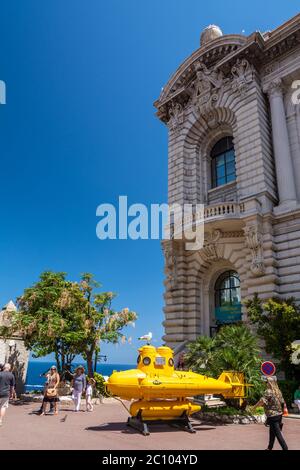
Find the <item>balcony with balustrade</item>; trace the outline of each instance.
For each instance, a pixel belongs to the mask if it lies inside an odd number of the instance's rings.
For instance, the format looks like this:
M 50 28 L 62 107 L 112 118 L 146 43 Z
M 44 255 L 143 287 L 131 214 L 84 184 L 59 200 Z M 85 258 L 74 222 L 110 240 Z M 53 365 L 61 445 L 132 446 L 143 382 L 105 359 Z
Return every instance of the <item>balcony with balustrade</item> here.
M 189 214 L 183 213 L 174 217 L 170 224 L 171 230 L 171 238 L 180 239 L 180 233 L 184 232 L 183 235 L 183 239 L 188 238 L 187 234 L 199 226 L 204 225 L 205 231 L 217 228 L 227 231 L 241 230 L 245 224 L 244 218 L 250 215 L 260 213 L 262 207 L 257 199 L 250 199 L 244 202 L 221 202 L 208 205 L 198 206 L 195 212 Z

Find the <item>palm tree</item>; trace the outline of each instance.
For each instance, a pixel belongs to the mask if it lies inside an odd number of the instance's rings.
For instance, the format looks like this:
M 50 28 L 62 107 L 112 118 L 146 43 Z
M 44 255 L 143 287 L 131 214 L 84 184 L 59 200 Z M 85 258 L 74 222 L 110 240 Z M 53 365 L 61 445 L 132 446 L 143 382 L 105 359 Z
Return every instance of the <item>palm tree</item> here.
M 215 347 L 215 340 L 216 339 L 204 336 L 199 336 L 196 341 L 192 342 L 187 345 L 187 351 L 184 357 L 184 362 L 186 366 L 195 372 L 203 374 L 210 372 L 212 368 L 213 364 L 213 358 Z
M 187 346 L 187 352 L 185 356 L 185 364 L 196 372 L 209 375 L 216 378 L 225 370 L 234 370 L 244 373 L 246 382 L 254 385 L 248 389 L 248 396 L 250 401 L 255 401 L 259 396 L 263 389 L 263 384 L 261 378 L 260 367 L 261 359 L 256 337 L 245 324 L 234 324 L 221 327 L 221 328 L 214 338 L 201 336 Z
M 244 373 L 246 382 L 253 385 L 248 390 L 249 399 L 255 401 L 259 396 L 262 391 L 264 386 L 261 379 L 260 367 L 261 361 L 257 338 L 245 324 L 235 324 L 222 327 L 216 336 L 216 345 L 214 357 L 215 367 L 218 371 L 225 370 L 236 370 Z

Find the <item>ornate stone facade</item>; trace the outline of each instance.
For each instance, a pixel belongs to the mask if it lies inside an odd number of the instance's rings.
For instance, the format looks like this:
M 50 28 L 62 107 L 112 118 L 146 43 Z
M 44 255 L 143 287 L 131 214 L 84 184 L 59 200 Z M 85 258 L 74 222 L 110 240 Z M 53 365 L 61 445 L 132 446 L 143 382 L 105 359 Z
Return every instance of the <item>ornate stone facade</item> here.
M 158 117 L 169 126 L 169 148 L 168 195 L 170 204 L 204 203 L 205 239 L 203 248 L 197 251 L 186 251 L 184 241 L 172 240 L 164 242 L 165 264 L 165 342 L 176 349 L 200 334 L 210 335 L 216 324 L 216 283 L 225 272 L 234 272 L 239 277 L 241 301 L 257 292 L 263 299 L 272 295 L 296 297 L 300 303 L 300 105 L 292 101 L 293 83 L 300 78 L 300 14 L 273 31 L 266 33 L 255 32 L 249 36 L 237 35 L 223 35 L 220 29 L 212 24 L 201 34 L 201 45 L 179 68 L 171 78 L 155 103 Z M 225 137 L 233 138 L 235 161 L 235 178 L 222 184 L 213 184 L 213 166 L 212 149 Z M 243 321 L 247 320 L 243 307 Z
M 14 374 L 16 379 L 16 391 L 18 395 L 24 391 L 24 386 L 26 378 L 29 355 L 29 351 L 25 348 L 23 340 L 17 335 L 15 335 L 5 340 L 0 338 L 0 364 L 9 363 L 12 365 Z M 16 307 L 11 300 L 0 312 L 0 326 L 9 326 L 12 316 L 16 310 Z

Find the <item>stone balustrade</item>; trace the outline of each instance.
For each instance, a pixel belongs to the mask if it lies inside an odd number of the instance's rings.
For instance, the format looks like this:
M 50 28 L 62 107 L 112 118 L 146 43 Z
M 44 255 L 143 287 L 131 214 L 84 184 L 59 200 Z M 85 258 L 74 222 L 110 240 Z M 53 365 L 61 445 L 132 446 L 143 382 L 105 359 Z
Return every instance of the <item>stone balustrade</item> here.
M 215 220 L 234 219 L 238 219 L 243 216 L 246 210 L 245 203 L 227 202 L 223 202 L 215 204 L 206 206 L 203 211 L 184 216 L 181 214 L 180 218 L 178 218 L 176 223 L 171 223 L 171 232 L 172 238 L 180 239 L 182 234 L 182 224 L 184 219 L 184 232 L 186 233 L 196 225 L 198 224 L 210 222 Z
M 243 203 L 226 202 L 224 203 L 220 203 L 207 206 L 204 210 L 204 220 L 210 219 L 223 218 L 239 218 L 245 211 L 245 207 Z

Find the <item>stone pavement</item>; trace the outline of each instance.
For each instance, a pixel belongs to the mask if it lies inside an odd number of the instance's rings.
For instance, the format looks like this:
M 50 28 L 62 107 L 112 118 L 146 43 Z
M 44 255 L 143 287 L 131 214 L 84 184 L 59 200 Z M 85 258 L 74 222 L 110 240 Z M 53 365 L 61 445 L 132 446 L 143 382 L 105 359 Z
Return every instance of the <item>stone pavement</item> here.
M 75 414 L 70 408 L 62 404 L 59 416 L 45 416 L 41 417 L 33 413 L 40 406 L 36 403 L 29 403 L 21 405 L 10 405 L 3 425 L 0 429 L 0 450 L 26 449 L 40 449 L 89 450 L 93 449 L 116 450 L 148 449 L 162 450 L 166 449 L 195 450 L 207 449 L 211 450 L 236 449 L 240 450 L 253 449 L 261 450 L 265 449 L 268 438 L 268 429 L 263 425 L 258 424 L 244 425 L 228 425 L 214 426 L 194 421 L 194 426 L 197 430 L 197 434 L 190 434 L 170 427 L 166 425 L 154 425 L 150 427 L 151 435 L 146 437 L 126 426 L 127 412 L 120 403 L 112 399 L 107 399 L 104 404 L 96 406 L 93 413 L 80 412 Z M 284 434 L 290 449 L 300 449 L 300 421 L 296 419 L 284 419 Z

